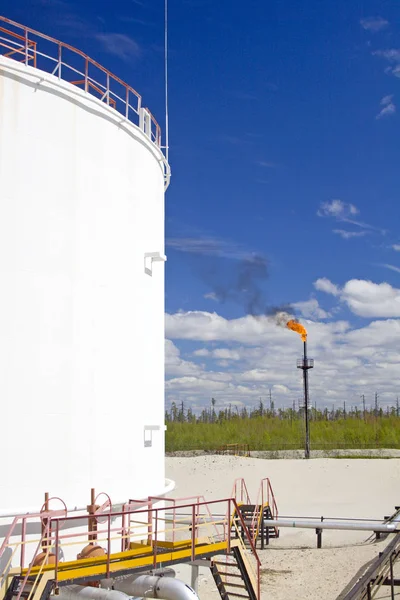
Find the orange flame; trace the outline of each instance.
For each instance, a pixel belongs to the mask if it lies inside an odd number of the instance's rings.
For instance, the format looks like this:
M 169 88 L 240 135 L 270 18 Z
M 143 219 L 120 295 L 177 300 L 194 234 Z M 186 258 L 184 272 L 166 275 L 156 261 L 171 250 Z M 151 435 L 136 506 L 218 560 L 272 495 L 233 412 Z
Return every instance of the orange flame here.
M 298 333 L 302 337 L 302 341 L 305 342 L 307 341 L 307 331 L 304 326 L 297 322 L 293 320 L 289 320 L 287 323 L 287 327 L 292 330 Z

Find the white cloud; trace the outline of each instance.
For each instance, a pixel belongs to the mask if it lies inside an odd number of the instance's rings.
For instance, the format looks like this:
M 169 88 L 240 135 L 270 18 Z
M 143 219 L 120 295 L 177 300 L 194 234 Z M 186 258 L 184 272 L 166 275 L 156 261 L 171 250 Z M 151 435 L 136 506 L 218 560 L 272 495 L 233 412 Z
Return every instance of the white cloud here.
M 385 74 L 391 74 L 396 77 L 400 77 L 400 50 L 392 48 L 393 49 L 379 50 L 372 53 L 375 56 L 381 57 L 391 64 L 384 69 Z
M 400 50 L 398 49 L 389 49 L 385 50 L 378 50 L 374 52 L 373 51 L 373 55 L 378 56 L 384 58 L 390 62 L 395 63 L 400 63 Z
M 214 358 L 226 360 L 231 360 L 235 361 L 240 359 L 240 356 L 238 352 L 230 349 L 228 348 L 218 348 L 212 351 L 212 355 Z
M 292 304 L 293 308 L 300 312 L 303 317 L 315 320 L 325 319 L 331 316 L 330 314 L 320 307 L 317 299 L 313 298 L 309 300 L 301 302 L 294 303 Z
M 329 279 L 325 278 L 320 278 L 314 282 L 314 287 L 319 291 L 321 291 L 332 295 L 337 296 L 340 294 L 340 288 L 336 285 L 332 283 Z
M 392 93 L 391 95 L 387 95 L 382 98 L 380 104 L 384 106 L 389 105 L 392 101 L 394 96 Z
M 393 95 L 387 95 L 382 98 L 380 103 L 383 107 L 380 111 L 376 116 L 376 119 L 379 119 L 393 115 L 396 111 L 396 107 L 393 101 Z
M 167 247 L 172 248 L 177 251 L 207 256 L 215 256 L 225 258 L 240 260 L 251 259 L 251 253 L 239 245 L 219 238 L 208 236 L 203 236 L 201 237 L 190 237 L 168 238 L 166 242 Z M 209 294 L 208 298 L 212 298 Z
M 316 289 L 339 297 L 341 301 L 345 303 L 352 312 L 358 316 L 369 318 L 377 318 L 400 317 L 400 289 L 395 288 L 385 282 L 378 284 L 368 280 L 351 279 L 341 288 L 340 288 L 325 278 L 315 281 L 314 286 Z M 390 268 L 392 265 L 382 265 Z
M 199 357 L 207 357 L 211 355 L 211 351 L 205 348 L 201 348 L 193 352 L 193 355 Z
M 218 297 L 216 293 L 214 292 L 211 292 L 204 294 L 203 298 L 208 299 L 218 302 Z
M 380 266 L 382 266 L 386 268 L 395 272 L 400 273 L 400 267 L 395 266 L 390 264 L 385 263 Z
M 127 35 L 119 33 L 99 33 L 95 35 L 95 39 L 99 41 L 107 52 L 116 56 L 126 61 L 139 57 L 141 53 L 141 49 L 138 43 Z
M 295 333 L 275 326 L 265 318 L 226 319 L 216 314 L 191 312 L 167 316 L 167 329 L 171 337 L 189 339 L 203 344 L 202 352 L 195 351 L 197 355 L 206 355 L 215 362 L 206 367 L 199 364 L 197 374 L 183 372 L 168 379 L 166 386 L 167 398 L 186 402 L 199 409 L 210 402 L 211 395 L 217 399 L 217 407 L 222 408 L 230 404 L 256 406 L 261 398 L 267 403 L 270 387 L 276 406 L 289 406 L 302 395 L 302 374 L 296 367 L 296 359 L 302 354 L 301 341 Z M 320 407 L 335 401 L 341 404 L 345 399 L 348 405 L 360 403 L 360 394 L 366 394 L 367 404 L 373 404 L 373 392 L 378 389 L 382 405 L 385 400 L 393 402 L 400 385 L 399 361 L 400 320 L 389 319 L 372 322 L 363 327 L 352 328 L 344 321 L 325 323 L 303 321 L 309 332 L 309 353 L 315 360 L 315 368 L 310 373 L 310 388 L 312 398 L 316 398 Z M 363 314 L 378 310 L 381 305 L 389 305 L 400 293 L 389 286 L 351 280 L 343 287 L 342 296 L 357 313 Z M 235 360 L 229 363 L 229 371 L 222 371 L 216 356 L 223 353 L 216 350 L 235 353 Z M 229 342 L 230 348 L 214 348 L 209 339 Z M 324 287 L 336 289 L 331 283 Z M 190 370 L 190 362 L 186 362 Z
M 278 166 L 278 164 L 271 161 L 261 160 L 256 163 L 263 167 L 272 169 L 276 169 Z
M 392 249 L 396 251 L 400 251 L 400 244 L 393 244 L 392 247 Z
M 334 217 L 340 220 L 350 215 L 355 215 L 359 213 L 359 211 L 356 206 L 352 204 L 348 204 L 344 202 L 339 199 L 334 199 L 334 200 L 321 203 L 320 207 L 317 213 L 319 217 L 320 216 L 327 216 Z
M 365 236 L 368 232 L 366 231 L 358 231 L 358 232 L 339 229 L 334 229 L 333 231 L 334 233 L 339 235 L 344 239 L 349 239 L 361 237 Z
M 370 17 L 359 20 L 361 25 L 365 30 L 373 32 L 373 33 L 378 32 L 386 28 L 390 24 L 387 20 L 381 17 Z
M 395 77 L 400 78 L 400 65 L 395 65 L 397 66 L 392 67 L 390 72 L 395 76 Z
M 330 217 L 335 219 L 339 222 L 354 225 L 360 228 L 378 232 L 383 235 L 387 232 L 382 229 L 354 219 L 354 216 L 359 213 L 359 209 L 353 204 L 344 202 L 338 199 L 334 199 L 334 200 L 321 203 L 317 213 L 318 217 Z M 352 237 L 362 237 L 358 232 L 345 231 L 341 229 L 335 229 L 334 232 L 342 236 L 343 238 L 348 239 Z
M 347 282 L 343 288 L 341 294 L 341 299 L 346 302 L 352 312 L 359 316 L 372 318 L 377 317 L 400 317 L 400 290 L 392 287 L 389 283 L 376 284 L 371 281 L 354 279 Z
M 183 360 L 180 356 L 180 351 L 171 340 L 167 339 L 165 341 L 165 368 L 167 375 L 179 375 L 198 374 L 200 371 L 200 367 L 194 363 Z

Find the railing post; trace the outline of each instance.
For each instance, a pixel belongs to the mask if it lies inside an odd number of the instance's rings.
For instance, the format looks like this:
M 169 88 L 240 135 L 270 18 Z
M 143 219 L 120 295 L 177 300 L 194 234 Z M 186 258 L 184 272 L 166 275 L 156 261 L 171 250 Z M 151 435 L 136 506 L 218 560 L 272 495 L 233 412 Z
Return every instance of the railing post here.
M 109 73 L 107 73 L 107 87 L 106 91 L 107 105 L 109 105 L 110 94 L 109 93 L 110 89 L 109 84 L 110 86 L 110 82 Z
M 55 587 L 58 587 L 58 574 L 59 554 L 59 519 L 57 519 L 56 521 L 56 525 L 55 546 L 55 555 L 56 553 L 55 562 Z
M 59 44 L 58 49 L 58 79 L 61 80 L 62 61 L 62 48 L 61 44 Z
M 154 535 L 153 556 L 153 567 L 156 568 L 157 564 L 157 545 L 158 525 L 158 509 L 154 509 L 152 507 L 152 513 L 153 513 L 153 509 L 155 512 L 155 520 Z M 152 514 L 152 520 L 154 520 L 154 518 Z
M 174 500 L 173 509 L 173 526 L 172 537 L 172 541 L 175 542 L 175 536 L 176 518 L 176 500 Z
M 391 555 L 390 558 L 390 575 L 391 595 L 391 600 L 395 600 L 394 580 L 393 565 L 393 555 Z
M 193 562 L 195 559 L 195 534 L 196 536 L 195 527 L 195 505 L 192 505 L 192 527 L 191 546 L 191 556 Z
M 107 539 L 107 578 L 111 577 L 110 576 L 110 564 L 111 544 L 111 513 L 109 513 L 107 521 L 108 521 L 107 526 L 108 524 Z
M 129 119 L 129 89 L 130 88 L 126 87 L 126 97 L 125 104 L 126 102 L 125 117 L 127 119 Z
M 125 519 L 126 519 L 125 512 L 125 503 L 122 507 L 121 526 L 121 552 L 125 551 L 126 536 Z
M 85 92 L 88 92 L 88 73 L 89 65 L 88 58 L 86 58 L 85 61 Z
M 21 540 L 22 544 L 21 549 L 21 554 L 20 559 L 21 569 L 25 568 L 24 567 L 25 554 L 26 536 L 26 518 L 24 517 L 22 521 L 22 527 Z
M 232 501 L 228 500 L 228 510 L 227 529 L 227 553 L 229 554 L 231 551 L 231 502 Z
M 153 540 L 153 516 L 151 508 L 152 505 L 150 499 L 148 502 L 148 544 L 152 546 Z
M 28 31 L 29 30 L 25 29 L 25 64 L 27 67 L 28 63 Z

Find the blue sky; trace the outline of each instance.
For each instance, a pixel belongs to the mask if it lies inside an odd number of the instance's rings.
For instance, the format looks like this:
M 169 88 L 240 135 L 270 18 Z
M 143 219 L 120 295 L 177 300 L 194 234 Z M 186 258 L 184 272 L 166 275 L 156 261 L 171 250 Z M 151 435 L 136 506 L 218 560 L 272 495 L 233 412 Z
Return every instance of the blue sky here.
M 357 403 L 364 392 L 371 403 L 376 389 L 383 403 L 393 403 L 400 390 L 398 342 L 400 309 L 400 248 L 398 195 L 400 76 L 400 5 L 395 1 L 362 1 L 278 0 L 237 2 L 230 0 L 169 0 L 170 72 L 170 159 L 173 177 L 166 196 L 167 278 L 166 294 L 167 372 L 167 402 L 182 400 L 200 409 L 213 395 L 221 407 L 228 403 L 253 405 L 273 391 L 276 404 L 287 406 L 302 395 L 300 373 L 293 367 L 301 348 L 295 334 L 277 327 L 270 319 L 249 317 L 241 295 L 227 293 L 231 301 L 215 301 L 214 289 L 221 281 L 229 287 L 243 261 L 256 254 L 268 262 L 268 278 L 256 281 L 266 307 L 290 302 L 310 331 L 309 346 L 317 365 L 311 377 L 311 396 L 321 405 Z M 80 48 L 137 89 L 163 127 L 163 0 L 70 1 L 66 0 L 2 0 L 2 14 Z

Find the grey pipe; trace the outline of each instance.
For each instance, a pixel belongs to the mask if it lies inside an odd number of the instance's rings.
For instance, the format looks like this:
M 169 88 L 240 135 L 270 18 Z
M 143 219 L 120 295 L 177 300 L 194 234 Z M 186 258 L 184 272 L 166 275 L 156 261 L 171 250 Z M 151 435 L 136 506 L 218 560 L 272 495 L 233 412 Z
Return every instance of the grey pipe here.
M 390 523 L 353 521 L 349 520 L 345 522 L 332 520 L 330 521 L 320 521 L 317 519 L 311 520 L 301 519 L 303 518 L 289 519 L 265 520 L 264 523 L 270 526 L 283 527 L 311 528 L 346 530 L 374 531 L 381 532 L 390 532 L 395 531 L 400 521 L 400 514 L 397 518 L 393 519 Z M 205 516 L 202 520 L 201 525 L 208 522 L 213 523 L 215 519 Z M 179 524 L 192 524 L 192 519 L 179 519 Z
M 169 577 L 162 577 L 150 575 L 141 575 L 130 580 L 126 580 L 115 581 L 114 588 L 121 592 L 123 592 L 129 596 L 136 596 L 148 598 L 156 598 L 166 600 L 200 600 L 195 591 L 181 580 Z
M 59 589 L 59 597 L 65 600 L 139 600 L 120 591 L 90 587 L 91 586 L 84 587 L 77 585 L 71 585 L 69 586 L 61 586 Z
M 349 521 L 345 522 L 333 521 L 317 521 L 319 520 L 310 521 L 299 519 L 292 520 L 276 519 L 270 520 L 264 521 L 265 525 L 278 527 L 299 528 L 321 529 L 342 530 L 351 530 L 368 531 L 388 533 L 396 531 L 399 525 L 399 522 L 385 523 L 380 523 Z

